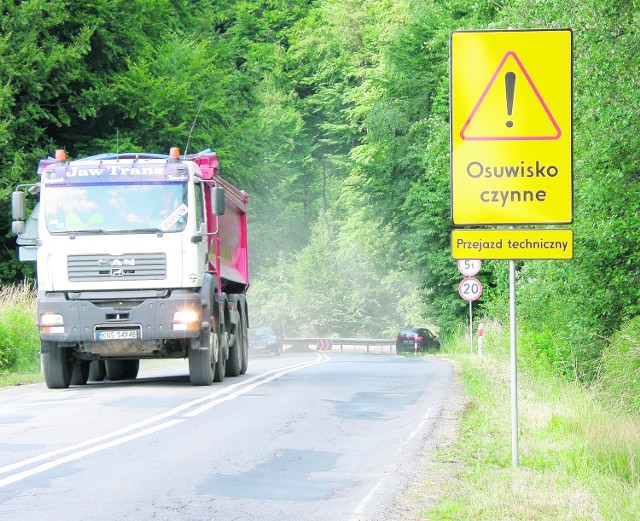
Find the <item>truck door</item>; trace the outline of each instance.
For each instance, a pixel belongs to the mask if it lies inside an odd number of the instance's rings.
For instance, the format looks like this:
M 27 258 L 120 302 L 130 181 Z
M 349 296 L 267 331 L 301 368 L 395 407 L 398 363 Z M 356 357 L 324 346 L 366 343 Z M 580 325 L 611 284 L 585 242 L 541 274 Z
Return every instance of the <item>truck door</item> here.
M 195 203 L 196 225 L 196 229 L 202 231 L 206 232 L 207 228 L 205 219 L 204 204 L 204 195 L 202 183 L 196 183 L 194 187 L 195 189 Z M 205 234 L 200 242 L 197 243 L 197 251 L 198 259 L 202 259 L 202 263 L 203 271 L 210 271 L 210 268 L 208 264 L 209 259 L 208 258 L 209 255 L 208 250 L 209 238 Z

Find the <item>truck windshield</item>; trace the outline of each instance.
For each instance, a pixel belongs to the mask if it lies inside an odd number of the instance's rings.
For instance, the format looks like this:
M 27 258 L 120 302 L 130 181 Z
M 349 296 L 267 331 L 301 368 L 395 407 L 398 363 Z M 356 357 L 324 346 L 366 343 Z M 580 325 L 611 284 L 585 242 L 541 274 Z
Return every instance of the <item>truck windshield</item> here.
M 81 185 L 47 185 L 46 190 L 41 193 L 41 204 L 44 210 L 46 226 L 50 233 L 63 233 L 82 232 L 86 233 L 133 232 L 178 232 L 185 228 L 188 213 L 187 200 L 187 185 L 183 182 L 140 184 L 136 183 Z

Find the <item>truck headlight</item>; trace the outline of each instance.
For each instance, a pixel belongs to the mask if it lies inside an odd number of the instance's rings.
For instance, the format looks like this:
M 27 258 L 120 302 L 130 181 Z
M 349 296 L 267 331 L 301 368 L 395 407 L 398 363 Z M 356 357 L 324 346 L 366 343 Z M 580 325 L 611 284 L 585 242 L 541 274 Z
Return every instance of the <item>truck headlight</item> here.
M 45 313 L 40 316 L 39 324 L 41 332 L 46 333 L 64 333 L 64 320 L 62 315 L 55 313 Z
M 180 311 L 175 311 L 173 319 L 173 331 L 198 330 L 200 325 L 200 313 L 195 310 L 184 310 Z

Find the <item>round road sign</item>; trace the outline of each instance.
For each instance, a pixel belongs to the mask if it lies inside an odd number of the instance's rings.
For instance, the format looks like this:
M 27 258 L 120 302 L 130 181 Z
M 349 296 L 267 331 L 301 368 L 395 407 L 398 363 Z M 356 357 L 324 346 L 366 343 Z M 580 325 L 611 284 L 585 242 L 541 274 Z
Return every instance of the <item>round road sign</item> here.
M 481 295 L 483 290 L 482 285 L 476 278 L 471 277 L 467 277 L 461 281 L 459 285 L 459 293 L 461 297 L 465 300 L 470 301 L 474 301 L 478 299 Z
M 468 277 L 475 275 L 480 271 L 481 267 L 481 260 L 458 260 L 458 269 L 460 273 Z

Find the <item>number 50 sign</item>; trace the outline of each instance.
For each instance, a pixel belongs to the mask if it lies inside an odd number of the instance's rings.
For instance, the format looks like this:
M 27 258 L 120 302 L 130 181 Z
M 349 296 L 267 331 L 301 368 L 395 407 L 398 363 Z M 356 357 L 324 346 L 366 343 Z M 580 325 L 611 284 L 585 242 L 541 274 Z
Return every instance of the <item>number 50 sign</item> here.
M 465 300 L 470 301 L 474 301 L 478 299 L 481 295 L 483 290 L 482 285 L 479 280 L 473 277 L 466 277 L 460 282 L 458 290 L 461 297 Z

